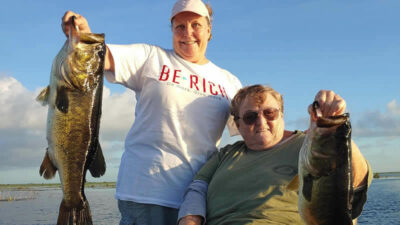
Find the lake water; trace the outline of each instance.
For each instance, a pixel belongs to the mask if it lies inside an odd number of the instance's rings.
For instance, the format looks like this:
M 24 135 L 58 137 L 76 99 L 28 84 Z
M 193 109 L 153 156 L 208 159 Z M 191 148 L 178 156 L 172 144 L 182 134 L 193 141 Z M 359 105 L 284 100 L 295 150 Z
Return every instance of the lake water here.
M 358 224 L 373 225 L 400 225 L 400 178 L 388 178 L 386 179 L 374 179 L 368 191 L 368 198 L 367 202 L 364 206 L 364 209 L 360 217 L 359 216 Z
M 17 201 L 0 201 L 0 225 L 46 225 L 55 224 L 57 220 L 59 205 L 62 197 L 60 189 L 43 188 L 41 189 L 35 189 L 31 191 L 21 191 L 21 193 L 11 193 L 15 196 L 29 196 L 34 195 L 34 199 Z M 358 224 L 365 225 L 400 225 L 400 177 L 393 179 L 375 179 L 371 185 L 369 190 L 367 203 L 365 204 L 363 212 L 359 218 Z M 111 225 L 118 224 L 120 216 L 117 206 L 117 202 L 114 197 L 115 189 L 89 188 L 85 189 L 91 208 L 94 225 Z
M 62 192 L 60 189 L 52 188 L 42 188 L 40 189 L 34 189 L 31 191 L 24 191 L 26 196 L 30 196 L 32 192 L 36 195 L 34 199 L 17 201 L 0 201 L 0 225 L 45 225 L 56 224 L 58 216 L 58 212 L 62 197 Z M 117 206 L 117 201 L 114 197 L 115 189 L 105 188 L 85 188 L 85 193 L 88 199 L 91 210 L 92 217 L 94 225 L 110 225 L 119 224 L 120 215 Z M 25 195 L 13 192 L 14 196 L 21 197 Z

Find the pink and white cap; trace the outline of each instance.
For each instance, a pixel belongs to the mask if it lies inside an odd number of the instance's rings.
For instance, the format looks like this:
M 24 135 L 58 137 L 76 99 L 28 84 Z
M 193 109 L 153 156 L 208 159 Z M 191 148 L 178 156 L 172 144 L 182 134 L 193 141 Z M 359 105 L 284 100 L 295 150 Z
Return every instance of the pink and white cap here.
M 208 10 L 205 4 L 200 0 L 178 0 L 175 4 L 172 10 L 172 14 L 171 15 L 170 20 L 179 13 L 181 12 L 185 12 L 186 11 L 195 13 L 202 16 L 207 17 L 211 22 Z

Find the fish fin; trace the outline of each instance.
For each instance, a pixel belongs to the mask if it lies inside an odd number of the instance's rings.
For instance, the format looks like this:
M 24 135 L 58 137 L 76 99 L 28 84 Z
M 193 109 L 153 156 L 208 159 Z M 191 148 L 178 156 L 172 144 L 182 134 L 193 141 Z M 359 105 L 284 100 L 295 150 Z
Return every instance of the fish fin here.
M 42 104 L 44 106 L 48 104 L 48 102 L 50 91 L 50 86 L 48 86 L 42 90 L 36 98 L 36 100 Z
M 51 161 L 47 151 L 46 152 L 46 153 L 43 160 L 41 165 L 40 168 L 39 172 L 41 176 L 42 176 L 46 179 L 51 179 L 54 177 L 57 170 L 57 168 L 55 167 Z
M 297 191 L 299 187 L 299 177 L 297 174 L 289 183 L 287 186 L 287 189 L 294 191 Z
M 313 178 L 312 175 L 308 174 L 308 175 L 303 177 L 303 183 L 302 194 L 307 201 L 311 201 L 312 195 L 313 182 Z
M 56 105 L 57 109 L 64 113 L 66 113 L 68 112 L 69 102 L 67 94 L 67 89 L 64 87 L 59 87 L 57 90 L 56 101 Z
M 97 144 L 97 148 L 95 157 L 90 166 L 89 169 L 90 172 L 93 177 L 99 177 L 105 174 L 106 168 L 105 160 L 103 155 L 101 147 L 99 141 Z
M 80 205 L 77 207 L 68 207 L 63 199 L 60 205 L 59 213 L 57 223 L 57 225 L 91 225 L 93 224 L 89 204 L 87 200 L 82 201 Z

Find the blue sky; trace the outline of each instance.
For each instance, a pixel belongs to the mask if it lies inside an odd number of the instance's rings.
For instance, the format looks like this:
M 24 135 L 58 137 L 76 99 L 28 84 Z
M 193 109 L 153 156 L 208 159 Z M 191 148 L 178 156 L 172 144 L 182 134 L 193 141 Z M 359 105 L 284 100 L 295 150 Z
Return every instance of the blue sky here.
M 307 105 L 311 103 L 318 89 L 332 89 L 346 100 L 353 127 L 353 137 L 375 171 L 400 171 L 400 28 L 400 1 L 396 0 L 303 0 L 246 0 L 209 0 L 214 10 L 213 37 L 208 46 L 207 57 L 217 65 L 231 71 L 246 85 L 258 83 L 269 84 L 284 95 L 286 129 L 306 130 L 308 124 Z M 34 101 L 38 92 L 48 84 L 52 60 L 63 44 L 65 37 L 61 31 L 61 18 L 66 10 L 71 10 L 86 16 L 93 32 L 106 34 L 106 43 L 122 44 L 139 43 L 155 44 L 165 48 L 172 48 L 169 18 L 173 0 L 100 1 L 29 1 L 15 0 L 3 3 L 0 11 L 0 183 L 38 183 L 47 182 L 37 173 L 46 148 L 45 127 L 47 109 Z M 100 139 L 108 165 L 106 175 L 99 179 L 87 178 L 91 181 L 115 181 L 123 146 L 123 141 L 133 119 L 135 101 L 132 92 L 120 86 L 106 82 Z M 235 141 L 224 133 L 221 145 Z M 57 177 L 49 182 L 59 182 Z

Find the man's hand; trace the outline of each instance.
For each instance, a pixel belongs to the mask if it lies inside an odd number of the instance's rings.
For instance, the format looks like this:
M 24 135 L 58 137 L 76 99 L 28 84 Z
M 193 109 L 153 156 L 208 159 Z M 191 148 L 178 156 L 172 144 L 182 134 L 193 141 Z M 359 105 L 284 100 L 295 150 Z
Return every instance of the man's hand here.
M 179 220 L 179 225 L 201 225 L 202 223 L 202 217 L 197 215 L 189 215 L 184 217 Z
M 334 92 L 329 90 L 320 90 L 316 95 L 314 100 L 318 102 L 319 104 L 319 110 L 320 108 L 322 115 L 320 116 L 325 117 L 341 115 L 345 112 L 346 108 L 346 103 L 344 99 Z M 313 112 L 312 111 L 312 106 L 311 104 L 308 108 L 309 113 Z

